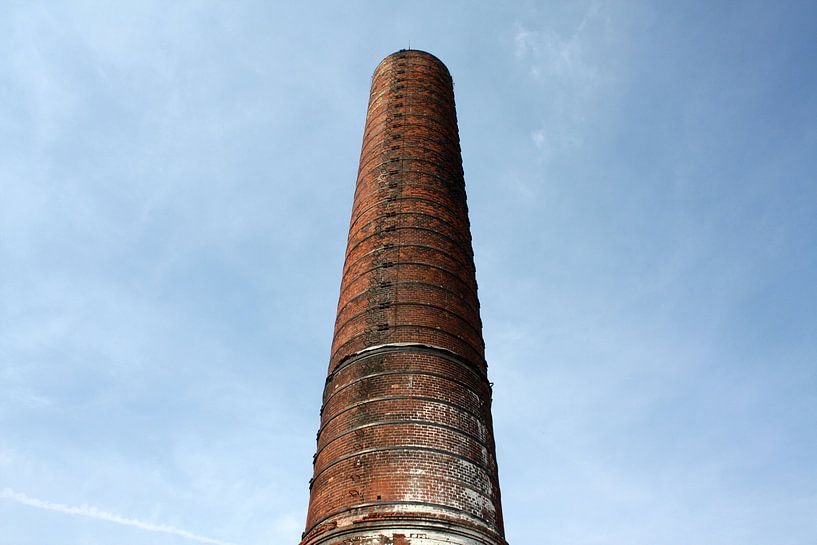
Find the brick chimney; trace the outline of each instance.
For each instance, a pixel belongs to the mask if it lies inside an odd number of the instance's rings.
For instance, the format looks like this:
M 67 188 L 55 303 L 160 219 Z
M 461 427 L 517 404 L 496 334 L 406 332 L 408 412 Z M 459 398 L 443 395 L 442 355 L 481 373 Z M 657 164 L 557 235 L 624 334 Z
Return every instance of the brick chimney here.
M 416 50 L 402 50 L 383 59 L 373 76 L 327 380 L 324 391 L 307 522 L 301 545 L 505 545 L 491 414 L 491 386 L 487 374 L 451 75 L 443 63 L 431 54 Z

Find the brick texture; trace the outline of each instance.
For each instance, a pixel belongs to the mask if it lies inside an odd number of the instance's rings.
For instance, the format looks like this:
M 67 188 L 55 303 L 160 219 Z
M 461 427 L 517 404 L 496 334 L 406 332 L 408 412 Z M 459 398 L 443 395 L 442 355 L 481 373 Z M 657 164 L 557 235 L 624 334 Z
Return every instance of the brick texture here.
M 491 388 L 487 375 L 452 83 L 448 70 L 436 57 L 418 50 L 403 50 L 382 60 L 373 76 L 328 373 L 321 412 L 306 528 L 300 545 L 457 545 L 505 545 L 490 408 Z

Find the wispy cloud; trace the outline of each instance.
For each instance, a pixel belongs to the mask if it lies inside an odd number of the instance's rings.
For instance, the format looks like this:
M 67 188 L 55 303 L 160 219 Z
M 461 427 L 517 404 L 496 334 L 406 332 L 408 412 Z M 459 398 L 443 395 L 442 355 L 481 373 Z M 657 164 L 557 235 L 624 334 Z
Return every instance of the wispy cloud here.
M 570 25 L 549 25 L 534 27 L 528 23 L 516 22 L 513 37 L 513 48 L 517 63 L 526 68 L 530 77 L 544 92 L 547 99 L 541 107 L 543 111 L 541 125 L 530 133 L 531 140 L 536 147 L 548 155 L 559 152 L 572 151 L 581 147 L 587 119 L 592 115 L 594 103 L 611 83 L 604 56 L 610 49 L 608 33 L 598 30 L 607 26 L 607 14 L 601 12 L 598 4 L 593 3 L 588 6 L 580 20 Z
M 592 82 L 597 76 L 598 68 L 588 60 L 586 55 L 587 37 L 584 32 L 589 23 L 598 15 L 599 10 L 597 6 L 591 6 L 573 31 L 567 35 L 546 29 L 534 30 L 525 27 L 521 23 L 517 23 L 514 37 L 515 51 L 517 59 L 528 59 L 531 63 L 531 75 L 537 78 L 549 76 L 577 80 L 583 83 Z
M 0 493 L 1 498 L 39 509 L 71 515 L 91 518 L 137 528 L 147 531 L 173 535 L 193 541 L 215 545 L 236 545 L 232 543 L 204 536 L 185 530 L 162 524 L 156 524 L 104 511 L 94 507 L 85 505 L 73 506 L 57 503 L 30 497 L 25 494 L 17 492 L 9 488 L 4 488 Z

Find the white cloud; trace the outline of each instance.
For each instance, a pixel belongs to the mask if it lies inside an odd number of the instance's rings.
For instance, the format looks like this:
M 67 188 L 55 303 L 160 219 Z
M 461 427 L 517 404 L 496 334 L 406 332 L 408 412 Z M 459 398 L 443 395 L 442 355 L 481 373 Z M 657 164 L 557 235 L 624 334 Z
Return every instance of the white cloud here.
M 599 11 L 598 7 L 594 5 L 589 8 L 580 22 L 570 34 L 566 36 L 548 29 L 532 30 L 525 27 L 521 23 L 517 23 L 514 38 L 516 58 L 531 62 L 530 72 L 535 78 L 551 77 L 566 78 L 587 83 L 597 79 L 599 71 L 598 67 L 587 58 L 586 48 L 591 37 L 589 33 L 585 33 L 586 26 L 597 18 Z
M 538 126 L 531 131 L 531 138 L 535 146 L 547 157 L 562 152 L 570 152 L 582 146 L 585 130 L 590 125 L 600 98 L 611 89 L 614 82 L 609 66 L 610 55 L 616 51 L 611 40 L 614 35 L 609 32 L 609 14 L 603 13 L 596 4 L 591 4 L 585 11 L 579 21 L 572 24 L 548 25 L 535 27 L 529 22 L 516 22 L 513 37 L 513 46 L 515 59 L 526 71 L 533 83 L 542 90 Z
M 141 529 L 147 531 L 173 535 L 193 541 L 215 545 L 234 545 L 233 543 L 203 536 L 189 531 L 162 524 L 157 524 L 104 511 L 94 507 L 85 505 L 77 506 L 71 506 L 30 497 L 25 494 L 17 492 L 9 488 L 4 488 L 0 493 L 0 498 L 7 499 L 25 505 L 39 509 L 77 516 L 86 517 Z
M 542 129 L 538 129 L 531 132 L 531 138 L 534 143 L 537 147 L 542 148 L 546 145 L 547 141 L 545 131 Z

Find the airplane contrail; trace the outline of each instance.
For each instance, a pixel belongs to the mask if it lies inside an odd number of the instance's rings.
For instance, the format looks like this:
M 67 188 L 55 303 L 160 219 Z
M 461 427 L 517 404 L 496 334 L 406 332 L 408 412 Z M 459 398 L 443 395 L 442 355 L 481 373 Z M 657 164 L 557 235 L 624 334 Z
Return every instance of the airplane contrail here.
M 190 540 L 213 545 L 236 545 L 232 543 L 203 536 L 181 529 L 161 524 L 156 524 L 107 512 L 94 507 L 85 505 L 73 506 L 57 503 L 30 497 L 25 494 L 17 492 L 9 488 L 4 488 L 0 493 L 0 498 L 7 499 L 25 505 L 40 509 L 72 515 L 98 519 L 122 525 L 134 527 L 147 531 L 175 535 Z

